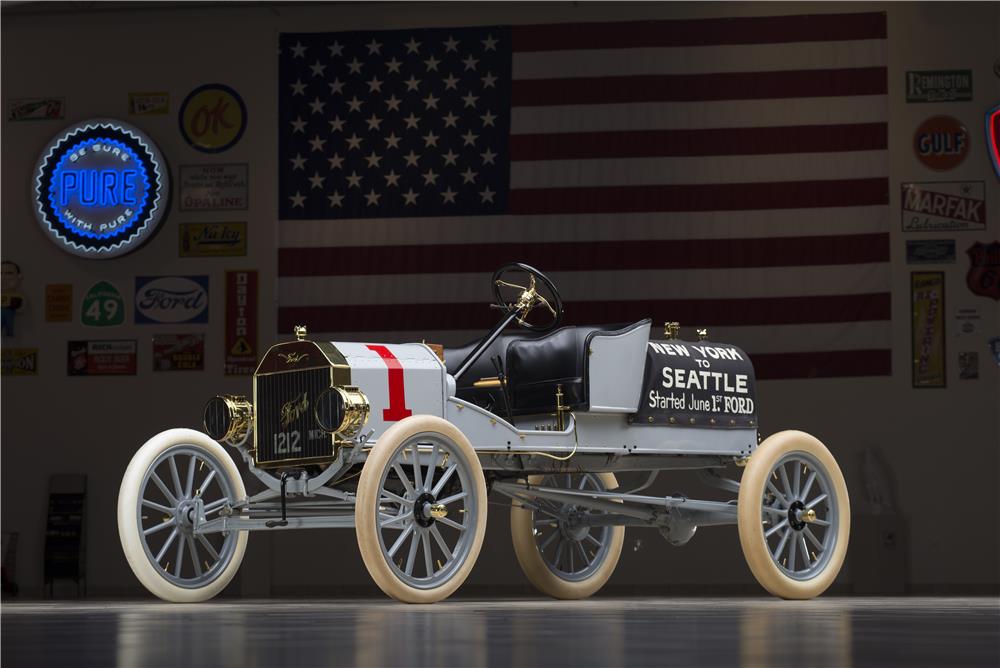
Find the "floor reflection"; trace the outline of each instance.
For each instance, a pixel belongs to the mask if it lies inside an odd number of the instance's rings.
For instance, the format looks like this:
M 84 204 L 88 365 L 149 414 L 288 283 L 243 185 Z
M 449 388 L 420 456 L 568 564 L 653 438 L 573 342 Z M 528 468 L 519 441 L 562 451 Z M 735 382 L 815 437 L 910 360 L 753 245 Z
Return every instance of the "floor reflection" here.
M 217 602 L 199 605 L 170 605 L 150 602 L 69 604 L 4 604 L 2 611 L 2 662 L 4 666 L 239 667 L 308 666 L 571 666 L 575 668 L 619 666 L 933 666 L 1000 665 L 997 630 L 1000 625 L 1000 607 L 995 599 L 824 599 L 808 602 L 788 602 L 771 599 L 658 599 L 596 599 L 580 602 L 542 600 L 453 601 L 429 606 L 408 606 L 380 600 Z

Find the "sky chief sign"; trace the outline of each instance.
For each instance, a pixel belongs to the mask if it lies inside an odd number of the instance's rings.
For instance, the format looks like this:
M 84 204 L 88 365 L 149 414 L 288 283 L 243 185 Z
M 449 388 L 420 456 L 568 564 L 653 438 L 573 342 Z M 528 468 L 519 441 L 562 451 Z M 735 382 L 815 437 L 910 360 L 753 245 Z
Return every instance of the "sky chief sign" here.
M 36 219 L 48 238 L 64 250 L 78 256 L 95 259 L 113 258 L 135 250 L 153 236 L 165 214 L 170 190 L 169 173 L 159 149 L 143 132 L 128 124 L 110 119 L 93 119 L 72 125 L 52 139 L 43 150 L 33 174 L 32 193 Z

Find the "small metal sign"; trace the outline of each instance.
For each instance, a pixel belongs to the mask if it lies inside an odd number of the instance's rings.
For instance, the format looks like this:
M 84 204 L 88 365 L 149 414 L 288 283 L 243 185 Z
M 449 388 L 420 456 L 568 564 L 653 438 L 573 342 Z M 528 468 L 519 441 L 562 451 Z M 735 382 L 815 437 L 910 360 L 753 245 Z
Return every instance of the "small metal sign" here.
M 179 170 L 179 190 L 180 210 L 185 211 L 213 211 L 246 210 L 248 206 L 248 165 L 244 163 L 236 164 L 182 165 Z
M 956 262 L 956 249 L 954 240 L 906 240 L 906 264 L 951 264 Z
M 205 354 L 205 335 L 200 333 L 157 335 L 153 337 L 153 371 L 199 371 L 204 370 Z
M 7 376 L 38 376 L 38 348 L 5 348 L 0 349 L 0 375 Z
M 946 386 L 945 359 L 945 330 L 944 315 L 945 288 L 943 272 L 912 272 L 911 277 L 911 300 L 912 314 L 911 319 L 913 388 L 941 388 Z
M 249 375 L 254 373 L 257 361 L 258 346 L 257 335 L 258 275 L 256 270 L 226 271 L 225 338 L 225 375 Z
M 137 342 L 133 340 L 80 340 L 67 342 L 67 373 L 71 376 L 116 375 L 135 375 L 137 367 Z
M 986 230 L 987 223 L 985 181 L 958 181 L 956 182 L 925 182 L 903 183 L 901 187 L 901 206 L 902 226 L 903 232 L 970 231 Z
M 121 325 L 125 320 L 125 304 L 120 292 L 114 285 L 106 281 L 100 281 L 91 287 L 84 296 L 81 305 L 81 321 L 84 325 L 97 327 Z
M 913 103 L 971 101 L 973 97 L 973 85 L 972 70 L 966 69 L 950 70 L 906 71 L 906 102 Z
M 247 255 L 247 222 L 221 222 L 219 223 L 182 223 L 179 227 L 180 241 L 179 256 L 184 257 L 222 257 L 243 256 Z
M 72 284 L 47 284 L 45 287 L 45 318 L 46 322 L 67 322 L 72 321 L 72 296 L 73 288 Z
M 916 130 L 913 137 L 913 149 L 920 162 L 931 169 L 939 171 L 949 170 L 961 164 L 968 155 L 971 143 L 967 127 L 956 119 L 949 116 L 940 115 L 926 119 Z

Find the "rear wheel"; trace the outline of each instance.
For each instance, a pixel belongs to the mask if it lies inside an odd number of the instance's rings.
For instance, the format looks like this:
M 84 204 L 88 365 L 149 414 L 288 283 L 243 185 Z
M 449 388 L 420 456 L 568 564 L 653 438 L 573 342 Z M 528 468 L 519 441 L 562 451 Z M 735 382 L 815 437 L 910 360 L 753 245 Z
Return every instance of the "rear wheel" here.
M 432 603 L 448 597 L 464 582 L 474 565 L 482 545 L 487 519 L 487 494 L 484 476 L 476 453 L 464 435 L 448 421 L 432 416 L 414 416 L 394 424 L 377 441 L 364 465 L 358 486 L 356 512 L 357 541 L 365 566 L 378 586 L 391 597 L 407 603 Z
M 541 592 L 558 599 L 580 599 L 588 597 L 604 586 L 616 568 L 624 544 L 625 526 L 591 526 L 583 521 L 587 516 L 602 513 L 535 497 L 532 502 L 538 510 L 520 506 L 516 500 L 511 509 L 511 535 L 518 562 L 530 582 Z M 613 473 L 555 474 L 544 476 L 531 476 L 528 481 L 531 485 L 587 491 L 601 491 L 618 488 L 617 480 Z
M 741 544 L 747 563 L 758 582 L 773 595 L 788 599 L 808 599 L 818 596 L 831 585 L 841 569 L 846 553 L 850 530 L 850 507 L 847 487 L 840 469 L 829 450 L 815 437 L 800 431 L 785 431 L 773 435 L 763 442 L 749 460 L 741 481 L 738 503 L 738 527 Z

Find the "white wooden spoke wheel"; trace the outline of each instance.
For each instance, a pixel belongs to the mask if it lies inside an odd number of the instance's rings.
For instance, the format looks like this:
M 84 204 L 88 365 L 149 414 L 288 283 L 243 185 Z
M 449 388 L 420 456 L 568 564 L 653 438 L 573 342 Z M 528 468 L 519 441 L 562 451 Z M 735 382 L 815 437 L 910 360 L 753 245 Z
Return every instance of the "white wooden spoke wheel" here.
M 624 544 L 625 526 L 588 525 L 585 517 L 603 513 L 536 497 L 531 502 L 538 510 L 525 507 L 514 501 L 511 511 L 511 535 L 518 562 L 530 582 L 542 593 L 561 599 L 582 599 L 598 591 L 608 580 L 616 568 Z M 529 477 L 529 485 L 584 491 L 602 491 L 618 488 L 617 480 L 613 473 L 557 474 Z
M 244 486 L 232 459 L 222 446 L 204 434 L 190 429 L 172 429 L 154 436 L 137 451 L 126 470 L 119 493 L 117 515 L 120 540 L 128 563 L 137 578 L 151 593 L 169 602 L 198 602 L 210 599 L 222 591 L 232 579 L 241 564 L 247 546 L 247 531 L 235 531 L 206 534 L 194 534 L 192 517 L 204 515 L 207 520 L 218 518 L 222 508 L 246 497 Z
M 485 533 L 487 514 L 487 491 L 480 463 L 470 443 L 458 429 L 443 419 L 431 416 L 413 416 L 397 423 L 381 435 L 369 454 L 359 481 L 356 510 L 356 529 L 359 548 L 366 567 L 377 585 L 389 596 L 408 603 L 432 603 L 447 598 L 465 581 L 478 556 Z
M 783 431 L 766 439 L 749 460 L 741 481 L 738 503 L 738 527 L 741 544 L 747 563 L 759 583 L 772 594 L 787 599 L 806 599 L 818 596 L 830 586 L 841 569 L 846 554 L 850 530 L 850 507 L 847 487 L 838 465 L 826 447 L 813 436 L 799 431 Z

